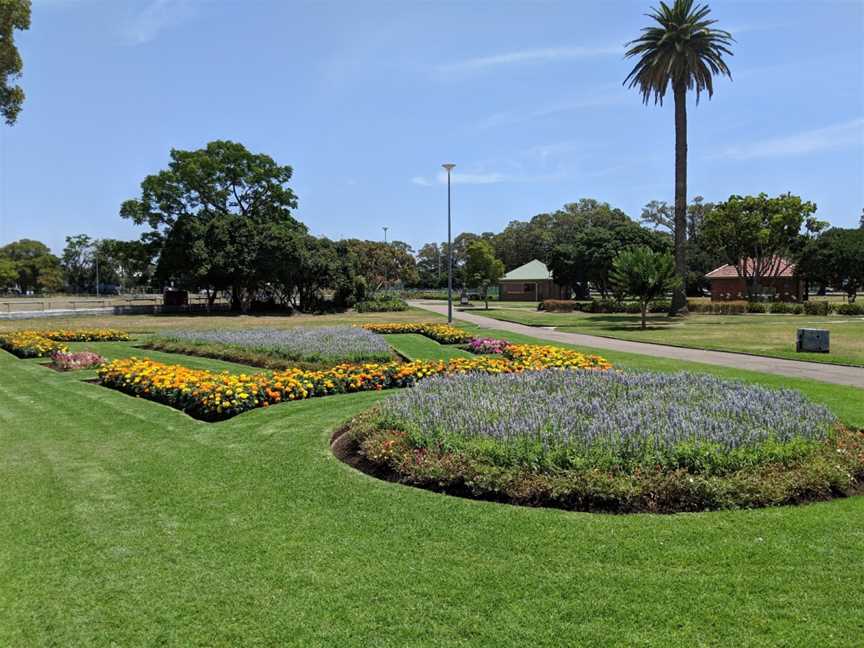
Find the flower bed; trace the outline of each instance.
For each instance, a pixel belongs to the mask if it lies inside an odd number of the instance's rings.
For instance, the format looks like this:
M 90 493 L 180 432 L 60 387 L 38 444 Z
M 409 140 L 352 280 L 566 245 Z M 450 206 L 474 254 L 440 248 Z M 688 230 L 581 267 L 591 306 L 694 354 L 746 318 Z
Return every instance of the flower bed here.
M 569 366 L 590 369 L 606 369 L 609 365 L 602 358 L 569 352 L 564 360 L 556 349 L 544 366 L 541 353 L 517 353 L 509 357 L 458 358 L 447 361 L 415 361 L 406 363 L 346 364 L 322 370 L 311 371 L 300 369 L 249 374 L 233 374 L 190 369 L 177 365 L 168 365 L 145 359 L 132 358 L 112 361 L 99 369 L 100 384 L 134 395 L 164 403 L 203 420 L 221 420 L 258 407 L 266 407 L 280 402 L 341 393 L 413 386 L 417 381 L 439 374 L 478 373 L 513 373 L 538 368 Z
M 492 338 L 473 338 L 468 345 L 468 350 L 478 355 L 497 354 L 502 354 L 511 343 L 504 340 Z
M 0 334 L 0 347 L 22 358 L 41 357 L 47 357 L 56 352 L 64 352 L 69 349 L 61 342 L 80 342 L 123 341 L 130 339 L 127 333 L 112 329 L 76 329 L 72 330 L 26 330 Z
M 299 327 L 279 330 L 269 329 L 199 331 L 174 331 L 157 336 L 150 341 L 151 347 L 175 351 L 169 347 L 181 345 L 179 350 L 195 354 L 198 346 L 199 355 L 212 355 L 222 347 L 283 360 L 313 363 L 329 363 L 386 361 L 391 358 L 390 348 L 385 340 L 373 332 L 352 326 L 336 326 L 332 327 Z
M 672 512 L 785 504 L 854 493 L 864 487 L 864 434 L 840 428 L 829 411 L 793 391 L 769 389 L 702 375 L 568 371 L 545 371 L 506 375 L 438 376 L 383 402 L 375 411 L 354 421 L 350 438 L 367 461 L 406 483 L 482 498 L 579 510 Z
M 51 356 L 52 361 L 51 366 L 58 371 L 69 371 L 78 370 L 96 367 L 102 364 L 106 361 L 104 357 L 96 353 L 88 351 L 72 352 L 55 351 Z
M 473 339 L 471 335 L 461 329 L 445 324 L 411 323 L 373 323 L 362 325 L 364 329 L 380 334 L 418 334 L 423 335 L 442 344 L 464 344 L 469 342 Z

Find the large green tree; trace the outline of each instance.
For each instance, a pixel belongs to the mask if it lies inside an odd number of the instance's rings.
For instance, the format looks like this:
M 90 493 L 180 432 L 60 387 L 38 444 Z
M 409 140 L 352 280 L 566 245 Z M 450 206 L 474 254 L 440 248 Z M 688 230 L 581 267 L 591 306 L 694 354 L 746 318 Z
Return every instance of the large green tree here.
M 814 217 L 816 205 L 791 194 L 769 197 L 763 193 L 756 196 L 731 196 L 727 201 L 717 204 L 706 217 L 703 227 L 706 240 L 723 258 L 725 262 L 735 267 L 739 277 L 745 280 L 749 299 L 755 299 L 762 291 L 762 278 L 777 276 L 791 260 L 799 254 L 807 243 L 808 237 L 822 230 L 827 225 Z
M 670 314 L 686 313 L 686 296 L 684 290 L 687 272 L 686 235 L 687 205 L 687 120 L 686 99 L 688 90 L 695 90 L 697 103 L 702 92 L 707 92 L 709 99 L 713 94 L 713 76 L 718 75 L 732 76 L 723 56 L 733 55 L 730 49 L 733 39 L 729 32 L 712 28 L 716 21 L 708 18 L 710 11 L 707 5 L 694 5 L 693 0 L 675 0 L 670 4 L 663 2 L 648 15 L 657 25 L 644 28 L 640 37 L 628 43 L 627 58 L 634 57 L 638 59 L 624 83 L 639 90 L 646 105 L 652 98 L 661 105 L 668 89 L 671 85 L 675 109 L 675 195 L 674 228 L 676 269 L 681 279 L 680 287 L 674 292 Z
M 17 275 L 15 282 L 21 291 L 41 293 L 59 291 L 63 286 L 63 276 L 59 260 L 46 245 L 39 241 L 28 239 L 22 239 L 0 248 L 0 259 L 4 259 L 13 264 Z
M 610 288 L 609 276 L 614 260 L 623 249 L 641 245 L 660 252 L 668 251 L 670 247 L 668 235 L 641 227 L 622 213 L 603 209 L 600 213 L 590 212 L 581 215 L 572 211 L 562 217 L 560 243 L 554 246 L 548 254 L 547 264 L 557 283 L 571 288 L 578 298 L 585 299 L 590 296 L 589 289 L 591 285 L 605 295 Z
M 0 0 L 0 112 L 8 125 L 14 124 L 21 110 L 25 98 L 25 94 L 22 88 L 14 83 L 21 75 L 23 65 L 21 57 L 14 40 L 14 30 L 25 30 L 30 27 L 31 7 L 31 0 Z
M 855 301 L 858 292 L 864 288 L 864 228 L 852 229 L 832 228 L 825 231 L 820 235 L 808 241 L 798 262 L 798 271 L 810 281 L 817 282 L 845 292 L 850 303 Z
M 143 179 L 140 198 L 125 201 L 121 208 L 121 216 L 151 227 L 150 240 L 161 244 L 157 274 L 161 281 L 173 281 L 185 286 L 230 291 L 232 308 L 246 311 L 265 278 L 260 272 L 263 249 L 271 237 L 289 237 L 294 233 L 306 233 L 306 228 L 291 216 L 298 200 L 288 185 L 293 173 L 291 166 L 277 164 L 269 155 L 252 153 L 241 144 L 229 141 L 213 141 L 204 148 L 192 151 L 171 150 L 169 168 Z
M 411 285 L 416 284 L 418 276 L 417 264 L 410 246 L 402 241 L 383 242 L 354 239 L 349 239 L 344 242 L 357 261 L 357 272 L 364 277 L 367 285 L 374 290 L 394 284 Z
M 62 253 L 61 262 L 68 286 L 77 293 L 85 289 L 93 281 L 94 269 L 94 240 L 86 234 L 73 235 L 65 238 L 66 244 Z

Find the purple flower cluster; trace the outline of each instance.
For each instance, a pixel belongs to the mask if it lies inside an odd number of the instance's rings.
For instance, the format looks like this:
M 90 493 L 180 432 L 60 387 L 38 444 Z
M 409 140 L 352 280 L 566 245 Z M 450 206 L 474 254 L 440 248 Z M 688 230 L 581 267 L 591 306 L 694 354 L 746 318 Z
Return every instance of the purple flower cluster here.
M 175 342 L 210 343 L 229 345 L 251 351 L 274 355 L 291 360 L 316 361 L 343 361 L 358 362 L 387 360 L 390 356 L 390 347 L 382 337 L 370 331 L 358 327 L 346 326 L 318 327 L 278 329 L 215 330 L 211 331 L 175 331 L 161 335 L 162 339 Z
M 74 352 L 68 352 L 56 351 L 51 354 L 52 365 L 59 370 L 66 371 L 77 370 L 96 367 L 102 364 L 106 361 L 104 357 L 96 353 L 88 351 Z
M 476 354 L 502 354 L 506 348 L 510 343 L 505 340 L 490 338 L 473 338 L 469 343 L 469 350 Z
M 495 440 L 510 448 L 531 447 L 575 456 L 600 453 L 629 459 L 669 457 L 679 453 L 681 448 L 709 448 L 726 452 L 792 442 L 805 442 L 825 439 L 836 419 L 826 408 L 812 403 L 797 391 L 772 389 L 690 373 L 632 373 L 617 371 L 541 371 L 502 375 L 471 374 L 433 377 L 382 402 L 382 421 L 409 433 L 422 444 Z

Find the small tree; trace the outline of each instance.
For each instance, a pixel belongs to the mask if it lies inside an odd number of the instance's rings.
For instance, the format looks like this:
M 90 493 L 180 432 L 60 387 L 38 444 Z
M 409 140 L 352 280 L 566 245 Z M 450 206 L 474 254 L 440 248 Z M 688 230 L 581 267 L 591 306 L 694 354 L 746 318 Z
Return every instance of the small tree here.
M 616 291 L 634 296 L 639 300 L 641 316 L 641 328 L 645 330 L 648 304 L 653 300 L 678 287 L 681 280 L 677 275 L 673 256 L 667 253 L 655 252 L 644 245 L 623 250 L 615 259 L 610 275 L 610 279 Z
M 485 308 L 488 309 L 488 287 L 499 280 L 505 270 L 503 262 L 496 258 L 492 246 L 485 240 L 474 240 L 468 246 L 466 252 L 465 275 L 466 283 L 472 282 L 479 286 L 485 303 Z

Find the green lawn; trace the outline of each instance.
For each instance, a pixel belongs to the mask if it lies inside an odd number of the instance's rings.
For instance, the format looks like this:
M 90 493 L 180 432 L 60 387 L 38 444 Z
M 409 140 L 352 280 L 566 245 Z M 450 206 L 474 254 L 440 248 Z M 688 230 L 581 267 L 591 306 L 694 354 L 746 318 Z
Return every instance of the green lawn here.
M 442 345 L 437 342 L 419 334 L 394 334 L 383 336 L 392 347 L 409 360 L 429 360 L 474 357 L 471 353 L 452 345 Z
M 726 316 L 694 314 L 687 317 L 670 319 L 664 314 L 649 315 L 647 330 L 639 329 L 639 316 L 622 314 L 548 313 L 519 307 L 490 307 L 489 311 L 478 309 L 471 312 L 482 316 L 534 326 L 551 326 L 563 331 L 638 341 L 715 350 L 743 352 L 759 355 L 809 361 L 864 366 L 864 318 L 831 316 L 827 317 L 800 315 L 744 315 Z M 830 331 L 831 354 L 795 353 L 796 332 L 797 328 L 825 328 Z
M 257 410 L 218 424 L 200 423 L 170 408 L 81 381 L 93 373 L 61 374 L 0 351 L 0 622 L 0 646 L 30 645 L 565 646 L 573 645 L 706 646 L 851 646 L 864 634 L 864 601 L 860 598 L 864 497 L 792 508 L 668 516 L 611 516 L 524 508 L 464 500 L 375 480 L 336 461 L 327 448 L 333 428 L 387 394 L 366 393 L 315 399 Z M 710 367 L 712 373 L 801 388 L 851 422 L 864 426 L 864 391 Z M 606 354 L 619 367 L 662 370 L 706 367 L 627 354 Z M 117 343 L 84 344 L 108 355 L 170 356 Z M 248 371 L 249 367 L 202 358 L 169 356 L 187 365 Z M 396 343 L 409 353 L 448 354 L 454 350 L 432 343 L 423 350 L 411 339 Z

